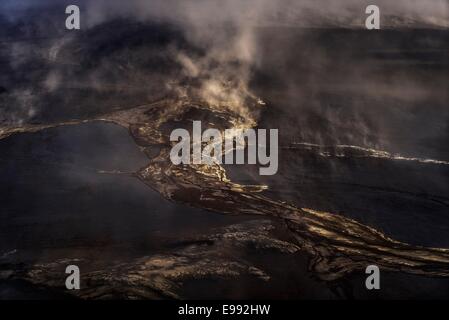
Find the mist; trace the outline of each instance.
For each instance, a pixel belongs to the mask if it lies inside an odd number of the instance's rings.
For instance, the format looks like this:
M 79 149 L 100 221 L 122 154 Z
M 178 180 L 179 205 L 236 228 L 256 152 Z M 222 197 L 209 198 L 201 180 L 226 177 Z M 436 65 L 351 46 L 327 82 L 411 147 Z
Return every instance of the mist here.
M 31 121 L 53 120 L 105 112 L 114 108 L 137 105 L 168 95 L 175 95 L 180 98 L 198 98 L 217 108 L 226 108 L 238 113 L 252 124 L 262 121 L 273 108 L 286 118 L 273 125 L 282 126 L 293 135 L 286 140 L 301 140 L 317 143 L 348 143 L 397 150 L 402 149 L 391 139 L 400 135 L 396 129 L 404 118 L 411 120 L 405 136 L 417 135 L 425 140 L 446 134 L 444 122 L 447 118 L 445 78 L 443 70 L 428 74 L 426 64 L 404 53 L 392 53 L 405 64 L 416 64 L 420 71 L 416 72 L 386 66 L 387 59 L 378 57 L 388 52 L 439 49 L 441 38 L 416 38 L 400 35 L 401 30 L 421 29 L 443 31 L 449 27 L 448 2 L 443 0 L 419 1 L 375 1 L 381 11 L 381 29 L 394 35 L 383 38 L 371 33 L 361 45 L 357 37 L 328 38 L 324 30 L 354 30 L 350 33 L 364 32 L 365 8 L 371 1 L 346 0 L 342 1 L 287 1 L 251 0 L 158 1 L 126 0 L 77 1 L 81 8 L 81 32 L 69 32 L 64 29 L 65 6 L 72 1 L 49 1 L 3 1 L 0 6 L 4 21 L 2 53 L 5 69 L 0 86 L 4 92 L 0 97 L 3 122 L 21 124 Z M 430 111 L 423 115 L 430 122 L 439 117 L 443 123 L 433 130 L 416 125 L 422 117 L 413 116 L 420 104 L 427 104 Z M 333 103 L 345 95 L 344 102 Z M 258 106 L 254 109 L 249 107 L 253 102 Z

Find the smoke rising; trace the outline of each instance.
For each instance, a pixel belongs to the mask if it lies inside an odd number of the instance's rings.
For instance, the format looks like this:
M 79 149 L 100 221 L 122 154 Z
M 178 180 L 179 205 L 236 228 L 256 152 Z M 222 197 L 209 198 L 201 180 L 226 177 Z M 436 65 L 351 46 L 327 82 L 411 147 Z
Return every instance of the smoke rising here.
M 447 112 L 441 106 L 445 101 L 443 71 L 426 72 L 426 61 L 407 56 L 417 44 L 428 50 L 438 50 L 441 43 L 426 36 L 409 44 L 402 38 L 381 38 L 373 34 L 361 45 L 359 39 L 344 35 L 327 38 L 326 33 L 312 28 L 364 31 L 365 7 L 372 1 L 252 0 L 149 1 L 139 0 L 120 1 L 116 0 L 77 1 L 82 10 L 82 33 L 69 33 L 64 30 L 64 7 L 73 1 L 4 1 L 0 4 L 3 27 L 1 53 L 6 68 L 1 80 L 2 119 L 7 122 L 22 123 L 33 120 L 74 117 L 118 107 L 137 105 L 170 93 L 202 99 L 217 107 L 227 107 L 250 119 L 256 116 L 246 107 L 249 101 L 266 100 L 286 118 L 276 125 L 286 126 L 297 139 L 320 143 L 351 143 L 383 148 L 392 136 L 397 137 L 401 119 L 408 119 L 415 129 L 407 129 L 406 136 L 414 134 L 426 139 L 445 133 L 445 126 L 430 131 L 416 125 L 422 117 L 416 114 L 419 104 L 428 104 L 431 111 L 425 117 L 446 119 Z M 409 28 L 431 28 L 437 30 L 447 30 L 449 23 L 447 0 L 420 1 L 406 0 L 394 1 L 380 0 L 374 2 L 381 8 L 381 28 L 400 31 Z M 397 67 L 392 69 L 385 65 L 393 61 L 420 68 L 416 73 Z

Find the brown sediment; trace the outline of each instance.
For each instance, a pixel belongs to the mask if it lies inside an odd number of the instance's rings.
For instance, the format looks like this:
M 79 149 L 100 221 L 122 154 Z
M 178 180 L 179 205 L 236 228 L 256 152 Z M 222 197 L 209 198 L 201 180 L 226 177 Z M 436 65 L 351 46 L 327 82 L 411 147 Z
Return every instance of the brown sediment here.
M 78 265 L 83 272 L 81 283 L 82 290 L 74 290 L 69 293 L 81 299 L 181 299 L 190 297 L 184 290 L 185 282 L 212 279 L 226 281 L 233 279 L 249 278 L 260 285 L 271 280 L 270 275 L 259 264 L 255 264 L 245 253 L 254 248 L 259 252 L 268 251 L 287 256 L 299 251 L 298 247 L 292 243 L 275 238 L 276 227 L 268 220 L 254 220 L 240 224 L 228 226 L 222 229 L 216 230 L 212 234 L 196 236 L 186 241 L 181 240 L 172 248 L 168 248 L 162 253 L 137 258 L 130 261 L 106 265 L 97 265 L 97 261 L 86 258 L 82 259 L 59 259 L 50 263 L 41 263 L 26 267 L 14 266 L 8 270 L 8 266 L 1 266 L 4 271 L 0 272 L 0 280 L 13 280 L 18 279 L 27 281 L 36 285 L 64 290 L 65 276 L 65 268 L 69 265 Z
M 126 127 L 142 151 L 148 155 L 156 146 L 160 150 L 158 155 L 150 158 L 148 165 L 140 169 L 136 174 L 139 179 L 161 194 L 164 198 L 196 207 L 226 214 L 250 214 L 268 216 L 278 218 L 285 222 L 294 239 L 294 245 L 305 251 L 311 256 L 310 269 L 322 280 L 335 280 L 351 272 L 363 270 L 370 264 L 375 264 L 384 270 L 405 272 L 419 275 L 449 277 L 449 249 L 418 247 L 399 242 L 372 228 L 345 217 L 308 208 L 300 208 L 287 203 L 269 198 L 262 193 L 266 186 L 251 186 L 235 183 L 227 178 L 225 169 L 220 164 L 208 165 L 173 165 L 169 156 L 171 145 L 166 125 L 181 125 L 181 121 L 192 121 L 184 116 L 189 112 L 208 113 L 211 121 L 219 129 L 230 127 L 251 127 L 255 125 L 255 119 L 243 118 L 233 111 L 224 107 L 214 107 L 202 102 L 194 102 L 186 100 L 164 100 L 156 103 L 116 112 L 92 120 L 72 121 L 51 125 L 25 126 L 21 128 L 2 129 L 0 138 L 22 132 L 34 132 L 50 127 L 75 124 L 91 121 L 107 121 Z

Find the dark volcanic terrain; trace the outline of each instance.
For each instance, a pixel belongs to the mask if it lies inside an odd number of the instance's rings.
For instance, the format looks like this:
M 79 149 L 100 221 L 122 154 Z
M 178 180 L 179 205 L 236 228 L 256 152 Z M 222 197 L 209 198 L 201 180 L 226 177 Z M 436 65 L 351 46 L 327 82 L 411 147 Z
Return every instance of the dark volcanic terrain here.
M 249 66 L 236 59 L 210 56 L 211 48 L 196 44 L 174 24 L 113 19 L 76 33 L 68 33 L 50 24 L 41 30 L 42 19 L 52 21 L 50 16 L 33 16 L 29 25 L 0 16 L 0 179 L 0 299 L 27 298 L 140 299 L 261 298 L 308 299 L 375 298 L 449 298 L 449 286 L 449 33 L 447 29 L 403 28 L 381 30 L 375 33 L 355 28 L 257 27 L 255 34 L 254 55 Z M 191 120 L 201 120 L 221 129 L 234 127 L 279 128 L 279 173 L 273 177 L 259 176 L 257 165 L 174 166 L 168 158 L 170 143 L 168 137 L 172 128 L 191 128 Z M 364 288 L 366 265 L 378 264 L 382 271 L 382 291 L 370 292 Z M 78 264 L 82 273 L 82 290 L 69 292 L 64 287 L 66 265 Z M 216 75 L 224 84 L 223 95 L 238 98 L 216 103 L 216 97 L 203 94 Z M 207 70 L 196 73 L 189 60 Z

